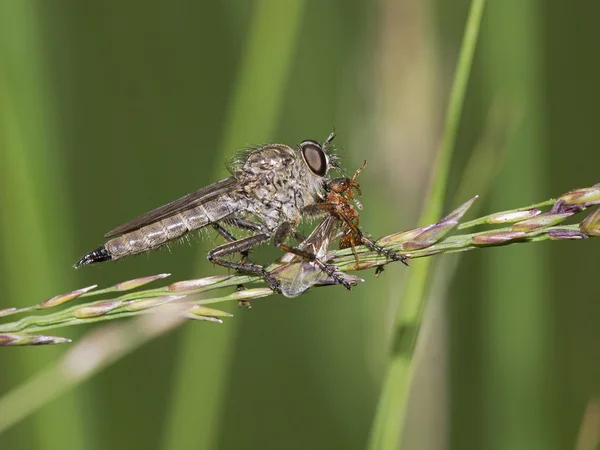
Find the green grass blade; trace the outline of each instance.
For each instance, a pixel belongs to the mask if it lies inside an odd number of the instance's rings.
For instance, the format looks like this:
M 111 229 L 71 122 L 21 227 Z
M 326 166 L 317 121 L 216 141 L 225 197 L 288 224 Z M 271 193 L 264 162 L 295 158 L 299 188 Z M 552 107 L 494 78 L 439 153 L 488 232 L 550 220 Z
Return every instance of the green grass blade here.
M 563 448 L 558 438 L 558 412 L 553 408 L 558 382 L 553 382 L 556 331 L 552 305 L 547 303 L 550 296 L 548 276 L 548 246 L 537 246 L 527 251 L 522 248 L 513 248 L 486 255 L 482 281 L 484 287 L 481 331 L 482 397 L 480 421 L 481 428 L 487 430 L 479 447 L 489 449 L 514 449 L 526 442 L 529 450 Z M 544 79 L 544 63 L 540 56 L 545 50 L 541 40 L 545 38 L 542 23 L 545 8 L 541 2 L 508 1 L 490 4 L 488 25 L 482 41 L 485 47 L 483 62 L 486 96 L 489 98 L 500 93 L 513 104 L 523 105 L 524 113 L 523 124 L 511 141 L 504 169 L 495 184 L 491 203 L 493 210 L 499 210 L 517 200 L 533 199 L 543 191 L 548 191 L 550 167 L 545 155 L 549 144 L 543 137 L 551 135 L 545 122 L 546 108 L 542 101 L 546 94 L 540 80 Z
M 401 441 L 404 418 L 411 381 L 412 371 L 412 356 L 420 324 L 420 316 L 425 304 L 426 286 L 430 270 L 430 260 L 413 263 L 406 283 L 407 287 L 397 312 L 392 342 L 392 353 L 385 379 L 371 433 L 369 448 L 373 450 L 380 449 L 396 449 Z M 468 17 L 449 102 L 441 145 L 432 174 L 431 189 L 427 201 L 427 206 L 420 217 L 420 224 L 430 223 L 441 217 L 451 160 L 472 64 L 473 56 L 478 37 L 481 20 L 486 0 L 473 0 Z
M 7 268 L 0 290 L 4 298 L 43 298 L 62 289 L 73 281 L 60 267 L 68 267 L 70 236 L 67 219 L 70 215 L 63 199 L 67 199 L 65 176 L 61 169 L 63 155 L 60 148 L 48 74 L 38 13 L 34 2 L 2 2 L 0 9 L 0 189 L 3 194 L 0 200 L 0 246 L 2 250 L 0 264 Z M 39 449 L 90 448 L 94 441 L 90 439 L 84 406 L 73 393 L 56 401 L 34 416 L 33 420 L 16 433 L 24 432 L 22 438 Z M 14 382 L 27 378 L 57 356 L 61 350 L 49 349 L 42 352 L 28 352 L 12 355 L 14 363 L 6 365 L 4 377 Z

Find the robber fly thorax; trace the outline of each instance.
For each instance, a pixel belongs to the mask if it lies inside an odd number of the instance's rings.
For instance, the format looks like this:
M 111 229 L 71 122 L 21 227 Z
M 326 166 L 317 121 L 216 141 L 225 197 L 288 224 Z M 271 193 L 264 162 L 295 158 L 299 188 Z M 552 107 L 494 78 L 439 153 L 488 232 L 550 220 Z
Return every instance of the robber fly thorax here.
M 275 245 L 284 250 L 293 252 L 296 248 L 285 246 L 286 239 L 293 234 L 303 215 L 313 213 L 312 206 L 324 202 L 326 195 L 325 186 L 330 180 L 328 174 L 330 169 L 338 166 L 328 147 L 335 136 L 333 132 L 322 145 L 312 140 L 303 141 L 296 149 L 283 144 L 270 144 L 240 152 L 233 160 L 230 169 L 232 176 L 202 188 L 168 204 L 162 206 L 116 228 L 105 235 L 109 239 L 104 245 L 82 257 L 75 267 L 105 261 L 121 259 L 128 256 L 147 252 L 179 238 L 189 232 L 211 225 L 229 242 L 208 252 L 208 259 L 217 264 L 246 272 L 263 274 L 272 287 L 277 287 L 266 277 L 263 267 L 247 262 L 247 253 L 250 248 L 272 239 Z M 250 231 L 251 235 L 243 239 L 236 239 L 224 226 Z M 242 262 L 234 262 L 223 258 L 238 253 L 244 255 Z

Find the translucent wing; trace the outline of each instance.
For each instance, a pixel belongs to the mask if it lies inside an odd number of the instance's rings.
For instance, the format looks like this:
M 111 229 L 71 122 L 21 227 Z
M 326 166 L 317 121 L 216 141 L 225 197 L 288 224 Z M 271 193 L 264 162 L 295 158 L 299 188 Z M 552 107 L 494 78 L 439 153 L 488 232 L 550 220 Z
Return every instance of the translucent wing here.
M 104 235 L 106 238 L 138 229 L 144 226 L 175 214 L 182 211 L 189 209 L 214 199 L 219 196 L 230 191 L 240 183 L 235 177 L 230 177 L 201 188 L 174 201 L 146 213 L 130 221 L 119 226 Z
M 269 272 L 279 283 L 283 295 L 290 298 L 300 295 L 315 284 L 337 284 L 337 281 L 321 270 L 315 263 L 296 255 L 287 253 L 276 262 L 277 267 Z M 328 248 L 330 243 L 339 237 L 339 220 L 329 214 L 298 247 L 314 254 L 322 261 L 326 261 L 328 257 Z M 345 274 L 338 274 L 349 281 L 358 281 L 357 277 Z

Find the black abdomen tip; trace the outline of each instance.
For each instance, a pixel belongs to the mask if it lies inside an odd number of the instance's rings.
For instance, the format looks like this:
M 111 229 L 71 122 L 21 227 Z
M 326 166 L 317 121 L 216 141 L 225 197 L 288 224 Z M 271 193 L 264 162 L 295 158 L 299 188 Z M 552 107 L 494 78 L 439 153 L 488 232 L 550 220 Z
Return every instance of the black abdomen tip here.
M 112 259 L 111 255 L 108 252 L 104 246 L 103 246 L 83 256 L 73 267 L 78 268 L 83 265 L 91 264 L 99 262 L 108 261 Z

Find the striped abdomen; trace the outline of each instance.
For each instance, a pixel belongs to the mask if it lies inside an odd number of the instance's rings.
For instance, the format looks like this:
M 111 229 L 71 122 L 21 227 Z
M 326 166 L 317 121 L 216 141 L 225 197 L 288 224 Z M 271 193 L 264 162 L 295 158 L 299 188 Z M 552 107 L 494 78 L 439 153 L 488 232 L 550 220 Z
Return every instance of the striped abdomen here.
M 132 231 L 123 234 L 106 242 L 104 246 L 84 256 L 74 267 L 97 262 L 120 259 L 127 256 L 142 253 L 154 249 L 187 233 L 223 219 L 235 212 L 234 205 L 230 202 L 221 199 L 211 201 L 187 210 L 182 211 L 170 217 L 165 218 Z

